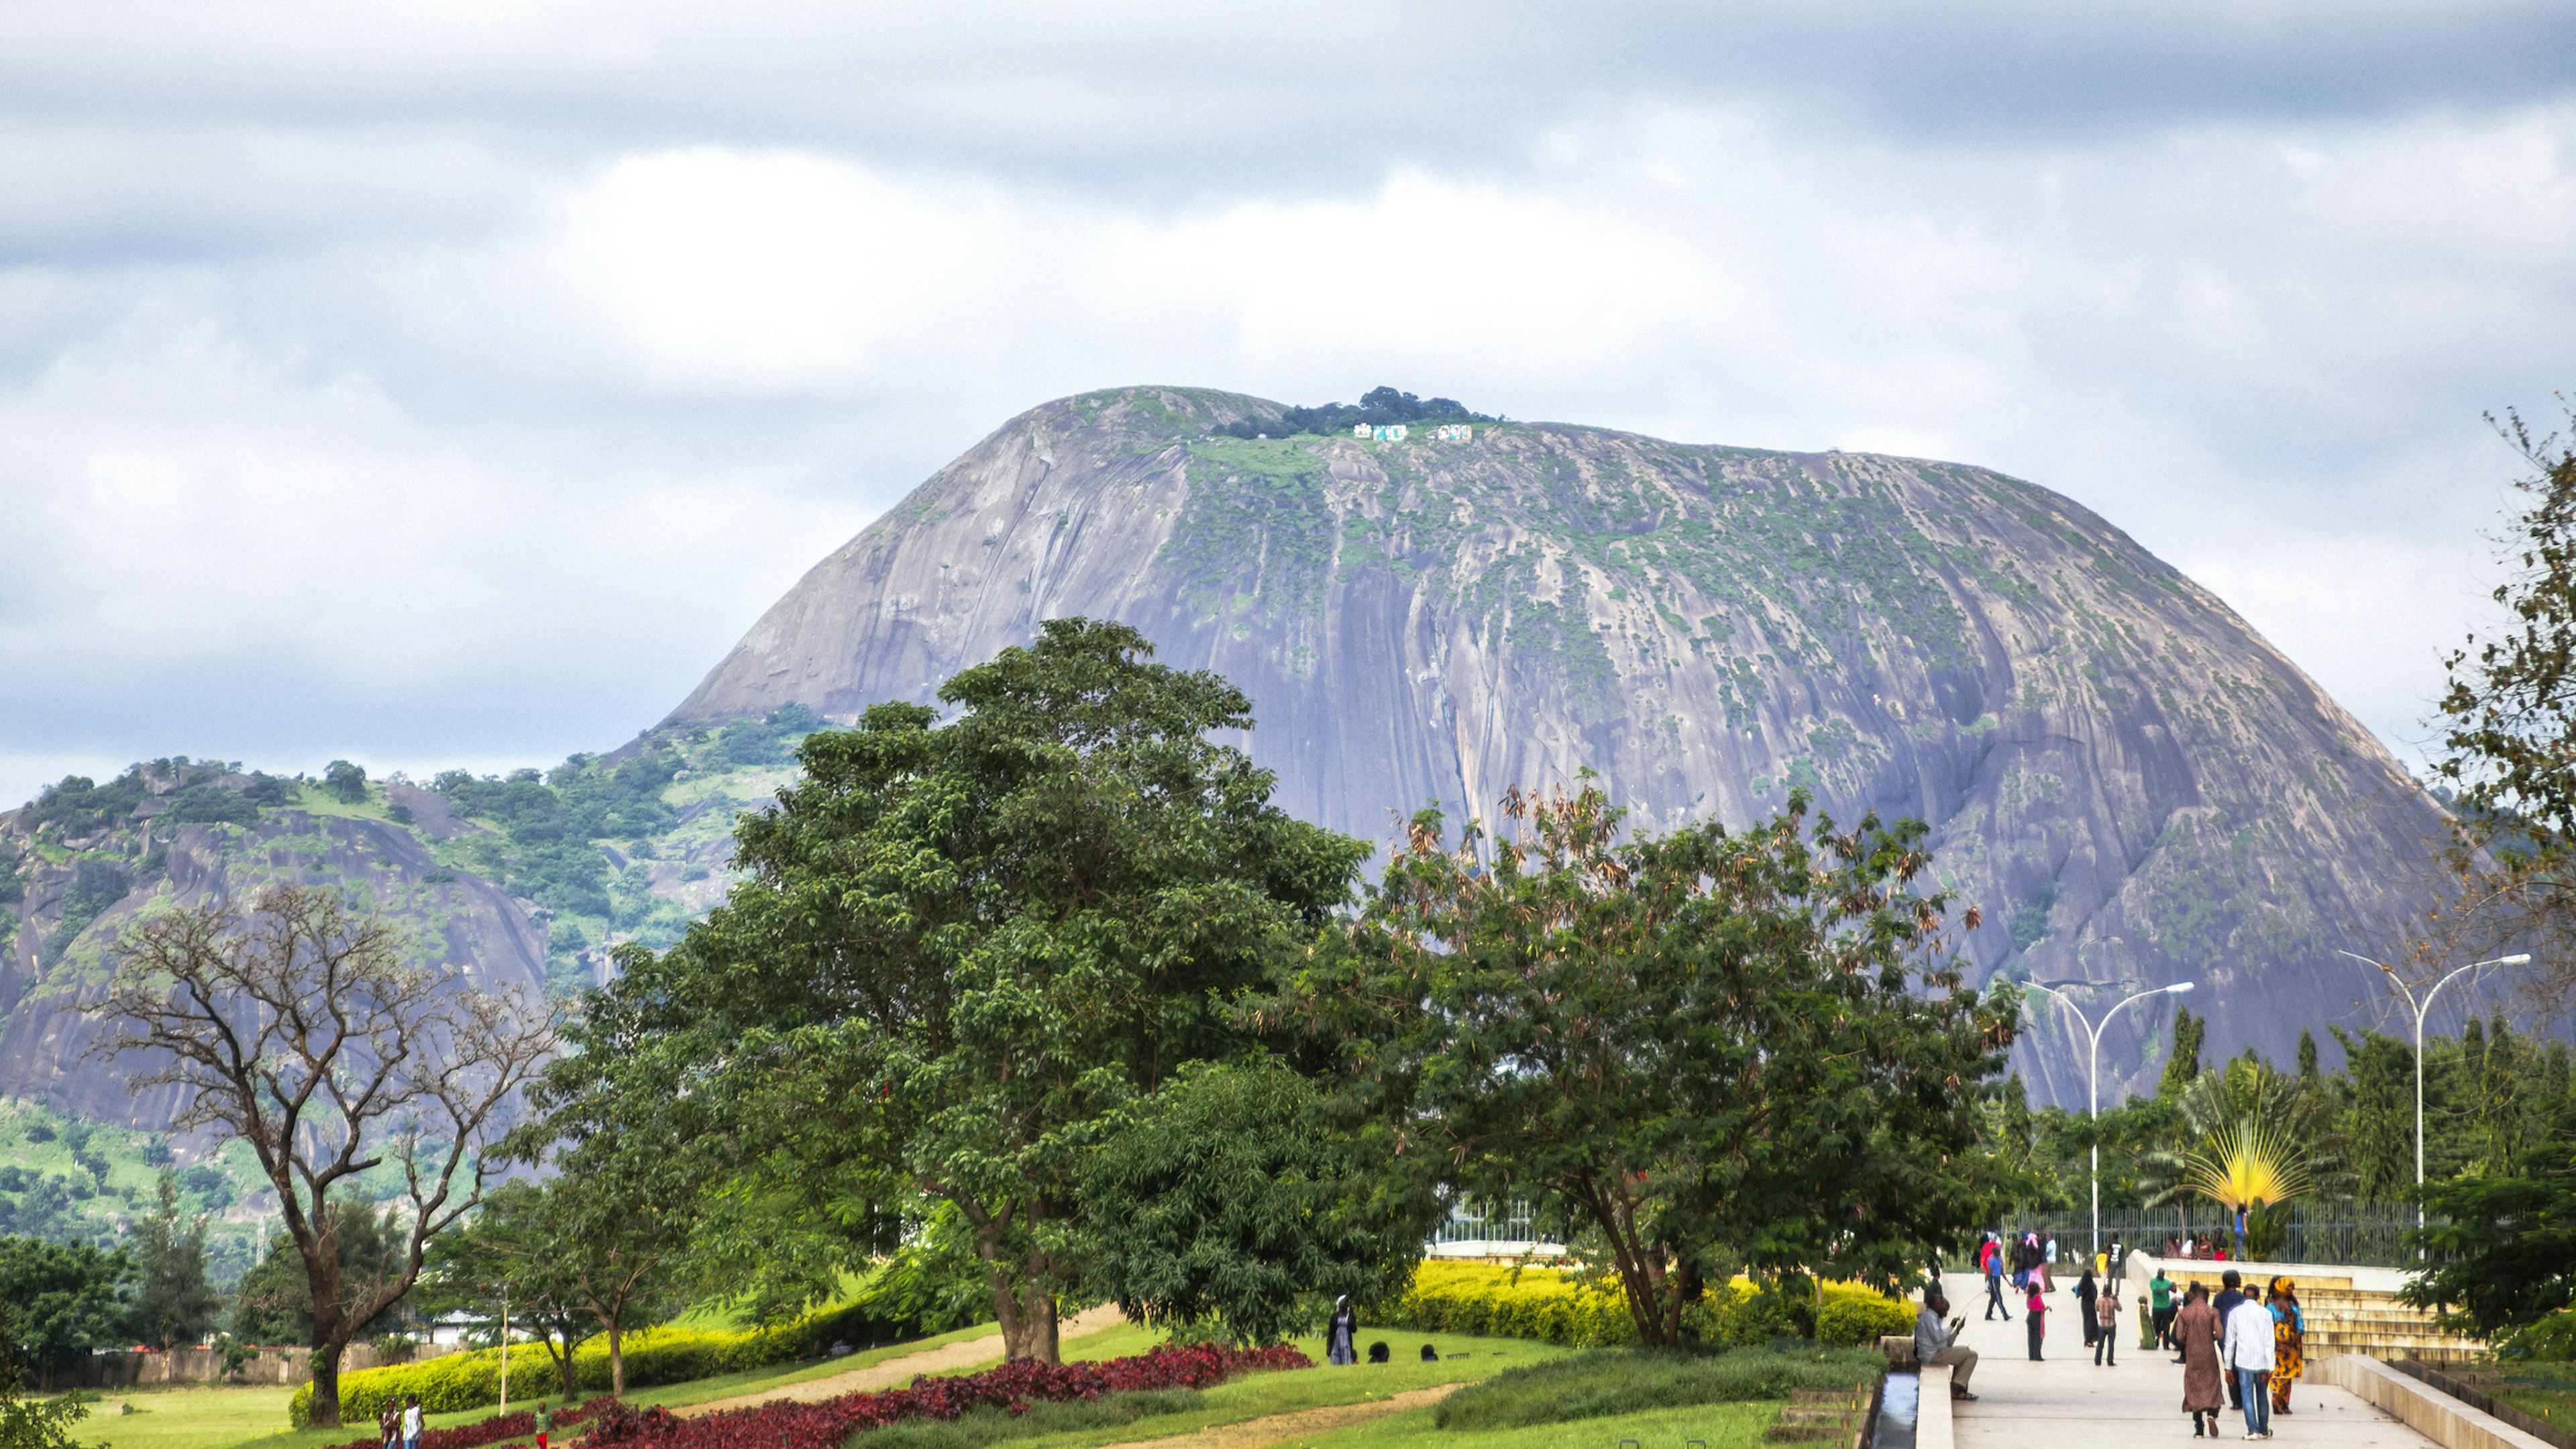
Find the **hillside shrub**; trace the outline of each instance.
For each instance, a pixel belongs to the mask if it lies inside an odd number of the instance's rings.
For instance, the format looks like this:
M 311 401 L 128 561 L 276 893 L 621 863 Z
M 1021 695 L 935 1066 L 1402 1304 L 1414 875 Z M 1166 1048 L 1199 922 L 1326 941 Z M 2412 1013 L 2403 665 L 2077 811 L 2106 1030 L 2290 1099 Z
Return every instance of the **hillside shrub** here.
M 1093 1363 L 1046 1364 L 1022 1360 L 972 1375 L 943 1378 L 916 1377 L 911 1388 L 840 1396 L 810 1404 L 778 1399 L 755 1407 L 683 1419 L 658 1406 L 641 1412 L 616 1405 L 604 1412 L 584 1441 L 586 1449 L 606 1449 L 629 1444 L 659 1449 L 839 1449 L 853 1434 L 913 1419 L 952 1420 L 983 1407 L 1018 1413 L 1031 1403 L 1094 1400 L 1109 1394 L 1213 1386 L 1241 1372 L 1312 1367 L 1312 1360 L 1291 1347 L 1245 1350 L 1203 1344 L 1189 1347 L 1161 1346 L 1144 1355 Z
M 1849 1389 L 1874 1382 L 1886 1369 L 1885 1359 L 1874 1351 L 1770 1346 L 1695 1353 L 1675 1350 L 1602 1349 L 1506 1371 L 1442 1400 L 1434 1419 L 1442 1430 L 1481 1432 L 1700 1404 L 1787 1399 L 1798 1388 Z
M 492 1416 L 470 1424 L 425 1430 L 420 1439 L 420 1449 L 471 1449 L 533 1434 L 535 1430 L 533 1411 L 523 1410 Z M 577 1425 L 618 1401 L 602 1395 L 577 1406 L 555 1410 L 551 1424 L 558 1431 Z M 333 1449 L 379 1449 L 380 1441 L 371 1433 Z
M 630 1333 L 623 1340 L 626 1381 L 630 1389 L 685 1381 L 821 1356 L 834 1340 L 892 1339 L 899 1334 L 856 1304 L 809 1314 L 779 1324 L 736 1331 L 653 1328 Z M 343 1420 L 372 1419 L 385 1403 L 418 1394 L 427 1413 L 456 1412 L 498 1404 L 502 1353 L 496 1348 L 342 1374 L 340 1381 Z M 612 1380 L 605 1335 L 595 1335 L 576 1346 L 573 1356 L 574 1381 L 578 1390 L 606 1392 Z M 513 1382 L 534 1390 L 557 1386 L 556 1370 L 540 1345 L 523 1343 L 510 1346 L 509 1365 Z M 300 1429 L 308 1424 L 312 1389 L 307 1383 L 289 1400 L 290 1421 Z
M 1639 1335 L 1620 1291 L 1550 1268 L 1514 1269 L 1507 1265 L 1434 1261 L 1421 1264 L 1409 1292 L 1369 1316 L 1373 1325 L 1409 1330 L 1537 1339 L 1571 1347 L 1634 1346 Z M 1807 1337 L 1834 1348 L 1872 1342 L 1882 1333 L 1910 1332 L 1914 1313 L 1909 1304 L 1851 1284 L 1825 1284 L 1820 1306 L 1739 1280 L 1713 1288 L 1685 1317 L 1687 1331 L 1711 1346 L 1746 1346 Z

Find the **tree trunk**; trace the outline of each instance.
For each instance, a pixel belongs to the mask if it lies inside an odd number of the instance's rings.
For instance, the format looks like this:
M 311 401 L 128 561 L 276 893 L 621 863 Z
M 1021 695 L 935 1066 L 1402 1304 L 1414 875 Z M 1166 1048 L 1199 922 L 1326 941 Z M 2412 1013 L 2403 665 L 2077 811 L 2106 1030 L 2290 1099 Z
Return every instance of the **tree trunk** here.
M 622 1398 L 625 1389 L 622 1358 L 622 1330 L 618 1321 L 612 1320 L 608 1326 L 609 1354 L 611 1363 L 612 1395 Z
M 1024 1281 L 1022 1314 L 1025 1343 L 1023 1356 L 1047 1364 L 1060 1363 L 1059 1327 L 1052 1293 L 1048 1290 L 1046 1274 L 1032 1271 Z
M 313 1344 L 311 1359 L 313 1394 L 308 1420 L 308 1427 L 337 1427 L 341 1425 L 338 1375 L 344 1345 L 326 1340 Z

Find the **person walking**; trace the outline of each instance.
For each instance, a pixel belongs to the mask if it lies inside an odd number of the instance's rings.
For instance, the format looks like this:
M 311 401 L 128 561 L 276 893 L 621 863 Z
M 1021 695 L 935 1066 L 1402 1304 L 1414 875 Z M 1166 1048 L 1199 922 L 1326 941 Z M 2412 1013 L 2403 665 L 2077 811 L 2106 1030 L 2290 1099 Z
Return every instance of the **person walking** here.
M 2084 1347 L 2089 1350 L 2094 1347 L 2098 1336 L 2095 1309 L 2100 1290 L 2092 1267 L 2088 1262 L 2083 1268 L 2078 1282 L 2073 1291 L 2078 1304 L 2080 1325 L 2082 1330 Z
M 2222 1369 L 2218 1355 L 2219 1321 L 2202 1284 L 2191 1283 L 2173 1323 L 2172 1334 L 2182 1352 L 2181 1361 L 2186 1369 L 2183 1382 L 2183 1410 L 2192 1416 L 2194 1438 L 2219 1438 L 2218 1417 L 2225 1405 L 2221 1389 Z
M 2116 1348 L 2118 1320 L 2122 1305 L 2121 1294 L 2116 1284 L 2103 1286 L 2095 1306 L 2097 1332 L 2095 1348 L 2095 1366 L 2116 1366 Z
M 2042 1347 L 2044 1335 L 2044 1317 L 2050 1310 L 2040 1283 L 2036 1279 L 2030 1284 L 2026 1307 L 2028 1357 L 2031 1362 L 2042 1362 Z
M 2005 1245 L 1990 1235 L 1982 1255 L 1988 1296 L 1984 1321 L 1993 1321 L 1999 1313 L 2004 1322 L 2012 1321 L 2002 1292 L 2006 1262 Z
M 2176 1306 L 2174 1299 L 2175 1286 L 2159 1263 L 2158 1271 L 2148 1283 L 2149 1302 L 2157 1347 L 2177 1351 L 2176 1363 L 2182 1362 L 2173 1334 Z
M 2241 1275 L 2236 1269 L 2224 1270 L 2221 1280 L 2222 1288 L 2212 1302 L 2223 1332 L 2231 1314 L 2246 1299 L 2241 1290 Z M 2230 1406 L 2241 1410 L 2243 1406 L 2239 1392 L 2240 1384 L 2232 1372 L 2223 1376 Z
M 1326 1337 L 1329 1363 L 1336 1365 L 1354 1365 L 1358 1361 L 1354 1346 L 1357 1314 L 1350 1308 L 1348 1295 L 1337 1296 L 1335 1309 L 1328 1320 Z
M 399 1401 L 390 1398 L 381 1406 L 378 1418 L 378 1424 L 382 1449 L 398 1449 L 401 1430 L 401 1407 Z
M 2114 1234 L 2106 1251 L 2107 1267 L 2106 1276 L 2109 1282 L 2125 1286 L 2127 1266 L 2127 1253 L 2118 1235 Z
M 2275 1339 L 2276 1325 L 2269 1308 L 2250 1297 L 2240 1296 L 2240 1302 L 2226 1314 L 2224 1332 L 2223 1355 L 2231 1370 L 2246 1425 L 2246 1439 L 2270 1438 L 2270 1377 L 2276 1361 Z
M 2048 1291 L 2054 1292 L 2053 1269 L 2058 1261 L 2059 1251 L 2055 1234 L 2051 1233 L 2045 1237 L 2042 1248 L 2042 1258 L 2039 1268 L 2043 1284 Z
M 2275 1360 L 2270 1382 L 2272 1412 L 2282 1415 L 2291 1414 L 2290 1393 L 2303 1367 L 2303 1317 L 2296 1297 L 2294 1280 L 2277 1276 L 2271 1283 L 2269 1309 L 2274 1321 Z
M 1927 1291 L 1922 1309 L 1918 1311 L 1914 1335 L 1915 1355 L 1919 1366 L 1943 1365 L 1951 1367 L 1950 1396 L 1955 1401 L 1972 1401 L 1978 1397 L 1968 1389 L 1979 1358 L 1975 1351 L 1956 1345 L 1955 1339 L 1964 1326 L 1964 1316 L 1944 1325 L 1943 1319 L 1950 1307 L 1945 1297 L 1936 1289 Z
M 423 1429 L 423 1414 L 418 1396 L 413 1395 L 408 1398 L 401 1422 L 403 1449 L 417 1449 Z

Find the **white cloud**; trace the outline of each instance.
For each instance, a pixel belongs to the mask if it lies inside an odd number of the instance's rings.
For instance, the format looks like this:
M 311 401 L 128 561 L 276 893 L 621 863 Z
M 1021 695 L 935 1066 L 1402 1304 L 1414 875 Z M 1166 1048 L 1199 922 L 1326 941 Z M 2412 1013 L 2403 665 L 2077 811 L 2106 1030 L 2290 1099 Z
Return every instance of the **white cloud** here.
M 0 118 L 0 542 L 1 798 L 25 793 L 35 761 L 214 748 L 431 768 L 451 758 L 545 760 L 615 742 L 675 698 L 776 592 L 879 508 L 1018 407 L 1092 385 L 1189 381 L 1317 402 L 1386 382 L 1511 412 L 1751 445 L 1890 449 L 1990 464 L 2070 492 L 2215 587 L 2394 744 L 2413 739 L 2441 649 L 2475 616 L 2486 527 L 2514 465 L 2484 434 L 2481 409 L 2546 406 L 2576 314 L 2576 100 L 2518 80 L 2490 107 L 2286 114 L 2219 105 L 2163 123 L 1903 127 L 1814 85 L 1693 89 L 1632 52 L 1673 18 L 1638 12 L 1624 63 L 1548 73 L 1538 40 L 1469 25 L 1446 54 L 1395 64 L 1214 14 L 1125 10 L 1090 28 L 1050 15 L 977 52 L 926 6 L 860 35 L 820 8 L 751 8 L 734 27 L 655 11 L 494 11 L 403 42 L 288 6 L 320 29 L 253 28 L 228 51 L 251 85 L 178 85 L 149 105 L 132 90 L 187 49 L 183 36 L 119 51 L 70 9 L 0 20 L 0 75 L 51 77 L 57 102 Z M 2101 33 L 2035 40 L 2094 55 Z

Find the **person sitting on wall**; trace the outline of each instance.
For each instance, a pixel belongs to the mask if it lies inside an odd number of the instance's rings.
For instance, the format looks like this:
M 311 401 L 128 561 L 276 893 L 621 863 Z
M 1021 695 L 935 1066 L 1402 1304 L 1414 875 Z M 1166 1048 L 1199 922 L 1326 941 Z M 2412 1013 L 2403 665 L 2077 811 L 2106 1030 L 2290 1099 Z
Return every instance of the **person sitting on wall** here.
M 1978 1360 L 1975 1351 L 1956 1345 L 1955 1340 L 1964 1327 L 1965 1320 L 1963 1315 L 1944 1324 L 1942 1316 L 1948 1313 L 1950 1304 L 1938 1290 L 1927 1291 L 1923 1308 L 1918 1312 L 1914 1334 L 1915 1355 L 1919 1367 L 1948 1366 L 1952 1370 L 1950 1392 L 1954 1400 L 1973 1400 L 1978 1397 L 1968 1390 Z

